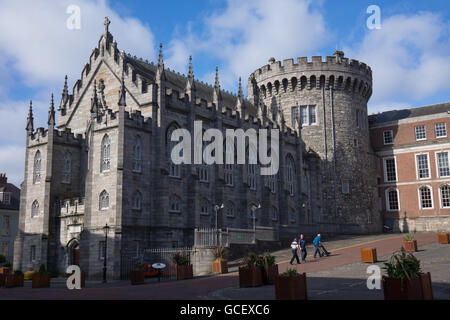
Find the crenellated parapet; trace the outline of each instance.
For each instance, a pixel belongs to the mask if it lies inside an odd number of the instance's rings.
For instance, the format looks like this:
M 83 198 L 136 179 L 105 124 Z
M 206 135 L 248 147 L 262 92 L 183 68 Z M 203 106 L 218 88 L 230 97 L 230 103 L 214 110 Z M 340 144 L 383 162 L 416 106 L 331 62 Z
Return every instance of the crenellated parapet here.
M 307 57 L 302 57 L 298 58 L 296 63 L 291 59 L 286 59 L 281 62 L 271 58 L 268 64 L 258 69 L 251 74 L 248 81 L 248 91 L 249 95 L 248 99 L 254 99 L 255 95 L 260 95 L 264 99 L 283 93 L 297 91 L 319 89 L 323 88 L 346 91 L 350 93 L 357 93 L 367 100 L 369 99 L 372 93 L 372 71 L 370 67 L 364 63 L 353 59 L 345 58 L 343 51 L 335 51 L 334 56 L 328 56 L 324 59 L 320 56 L 313 56 L 310 62 Z
M 59 212 L 61 217 L 68 216 L 79 215 L 83 215 L 85 212 L 85 202 L 83 197 L 76 197 L 78 198 L 73 198 L 60 200 L 58 204 L 59 206 Z

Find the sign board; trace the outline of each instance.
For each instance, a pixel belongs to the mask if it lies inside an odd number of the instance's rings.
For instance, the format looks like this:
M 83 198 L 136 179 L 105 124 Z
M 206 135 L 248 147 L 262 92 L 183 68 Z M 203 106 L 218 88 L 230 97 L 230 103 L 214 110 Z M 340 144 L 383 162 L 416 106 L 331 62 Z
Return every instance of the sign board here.
M 152 268 L 157 269 L 161 269 L 166 267 L 167 266 L 163 263 L 154 263 L 153 265 L 152 263 Z

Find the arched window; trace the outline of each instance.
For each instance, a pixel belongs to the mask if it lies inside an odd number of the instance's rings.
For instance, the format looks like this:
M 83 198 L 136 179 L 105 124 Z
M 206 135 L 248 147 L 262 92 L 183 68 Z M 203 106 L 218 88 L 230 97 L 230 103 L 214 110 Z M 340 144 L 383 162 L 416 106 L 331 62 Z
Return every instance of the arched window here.
M 31 213 L 31 217 L 33 218 L 39 216 L 39 204 L 37 200 L 35 200 L 32 204 Z
M 138 136 L 136 136 L 134 141 L 133 148 L 133 171 L 136 172 L 141 172 L 142 168 L 142 147 L 141 138 Z
M 100 210 L 104 210 L 109 208 L 109 195 L 106 190 L 103 190 L 100 195 L 99 200 L 99 206 Z
M 293 208 L 289 208 L 289 212 L 290 220 L 291 224 L 295 224 L 297 223 L 297 219 L 296 212 Z
M 133 195 L 132 200 L 132 209 L 135 210 L 141 210 L 142 208 L 142 195 L 137 189 L 136 191 Z
M 398 191 L 397 189 L 391 188 L 386 191 L 386 202 L 387 210 L 390 211 L 398 211 L 400 208 Z
M 209 180 L 209 167 L 204 161 L 206 160 L 202 159 L 203 163 L 199 165 L 197 169 L 198 171 L 198 175 L 199 181 L 204 182 L 208 182 Z M 206 130 L 204 129 L 202 133 L 202 135 L 198 135 L 196 138 L 196 143 L 200 144 L 201 142 L 202 146 L 202 154 L 208 144 L 208 142 L 203 140 L 203 134 L 204 136 Z
M 250 189 L 255 190 L 256 190 L 257 186 L 257 165 L 255 164 L 248 164 L 247 167 L 248 172 L 247 173 L 247 183 Z
M 41 154 L 39 150 L 36 153 L 34 158 L 33 183 L 35 183 L 35 184 L 40 182 L 41 174 Z
M 70 152 L 66 152 L 64 158 L 63 178 L 63 182 L 66 183 L 71 183 L 72 169 L 72 156 Z
M 289 156 L 287 156 L 286 161 L 286 177 L 287 191 L 288 189 L 290 195 L 293 196 L 295 191 L 294 185 L 295 177 L 295 168 L 293 159 Z
M 101 147 L 101 172 L 106 171 L 110 169 L 110 140 L 108 135 L 106 133 L 102 140 Z
M 176 146 L 177 142 L 175 141 L 171 141 L 171 138 L 172 134 L 178 127 L 178 126 L 174 124 L 172 125 L 171 125 L 167 131 L 166 143 L 167 149 L 166 147 L 169 166 L 169 176 L 178 178 L 181 176 L 180 171 L 180 165 L 177 165 L 172 162 L 171 157 L 171 153 L 172 149 Z
M 233 186 L 234 184 L 234 183 L 233 164 L 229 164 L 225 163 L 224 165 L 224 169 L 225 183 L 227 186 Z
M 174 212 L 180 212 L 181 210 L 181 198 L 176 195 L 171 195 L 169 199 L 169 211 Z
M 226 203 L 225 208 L 226 216 L 229 217 L 235 217 L 235 206 L 233 202 L 230 201 Z
M 444 185 L 440 187 L 441 201 L 441 207 L 444 208 L 449 208 L 450 206 L 450 186 L 448 185 Z
M 209 209 L 210 205 L 208 200 L 206 198 L 202 198 L 200 202 L 200 214 L 205 215 L 209 215 Z
M 277 221 L 278 219 L 278 211 L 276 207 L 271 207 L 271 211 L 272 221 Z
M 431 188 L 427 186 L 423 186 L 419 188 L 419 192 L 421 209 L 433 208 L 433 205 Z
M 276 191 L 276 175 L 273 171 L 272 168 L 270 174 L 265 176 L 265 186 L 270 189 L 272 193 L 275 193 Z

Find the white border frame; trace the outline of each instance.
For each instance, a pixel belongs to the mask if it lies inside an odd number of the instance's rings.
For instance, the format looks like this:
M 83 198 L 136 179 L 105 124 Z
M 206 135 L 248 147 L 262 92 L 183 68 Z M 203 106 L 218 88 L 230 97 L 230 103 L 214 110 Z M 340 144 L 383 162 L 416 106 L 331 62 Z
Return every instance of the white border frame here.
M 448 135 L 447 130 L 447 126 L 445 121 L 443 122 L 438 122 L 434 123 L 435 138 L 438 139 L 446 138 Z M 441 124 L 443 123 L 445 128 L 445 134 L 446 132 L 445 136 L 439 136 L 439 138 L 436 134 L 436 125 Z
M 441 187 L 445 186 L 449 186 L 450 188 L 450 183 L 443 183 L 439 185 L 438 190 L 439 204 L 439 208 L 442 209 L 450 209 L 450 206 L 444 207 L 443 205 L 441 191 Z
M 394 137 L 393 130 L 384 130 L 383 133 L 383 144 L 386 145 L 393 145 L 394 143 Z M 390 143 L 386 143 L 385 138 L 385 132 L 391 132 L 392 138 L 392 142 Z
M 426 184 L 422 184 L 424 185 L 421 185 L 417 188 L 419 205 L 419 210 L 434 210 L 435 208 L 434 201 L 433 190 L 432 186 Z M 431 205 L 433 205 L 429 208 L 423 208 L 422 205 L 420 190 L 422 187 L 426 187 L 430 189 Z
M 422 152 L 420 153 L 415 153 L 414 156 L 415 163 L 416 179 L 419 180 L 424 180 L 431 179 L 431 172 L 430 161 L 429 152 Z M 427 159 L 428 175 L 428 177 L 420 178 L 419 176 L 418 165 L 417 156 L 419 156 L 420 155 L 426 155 Z
M 426 125 L 424 124 L 425 125 L 420 125 L 414 126 L 414 129 L 415 141 L 425 141 L 427 140 Z M 424 127 L 425 137 L 426 138 L 417 139 L 417 131 L 415 130 L 419 127 Z
M 441 153 L 447 153 L 449 165 L 450 168 L 450 151 L 448 150 L 439 150 L 434 152 L 435 158 L 436 172 L 436 176 L 439 178 L 449 178 L 450 176 L 450 175 L 445 176 L 441 176 L 440 173 L 438 161 L 438 154 Z
M 383 168 L 384 182 L 387 183 L 397 182 L 399 180 L 398 173 L 397 165 L 396 156 L 392 156 L 388 157 L 385 157 L 382 159 L 383 163 Z M 394 159 L 395 169 L 396 176 L 396 180 L 389 180 L 387 179 L 386 160 L 390 160 L 388 159 Z
M 398 188 L 392 187 L 385 189 L 386 212 L 387 211 L 390 212 L 400 212 L 401 210 L 400 192 Z M 398 207 L 399 208 L 395 210 L 390 208 L 389 196 L 389 192 L 391 191 L 394 190 L 397 192 Z

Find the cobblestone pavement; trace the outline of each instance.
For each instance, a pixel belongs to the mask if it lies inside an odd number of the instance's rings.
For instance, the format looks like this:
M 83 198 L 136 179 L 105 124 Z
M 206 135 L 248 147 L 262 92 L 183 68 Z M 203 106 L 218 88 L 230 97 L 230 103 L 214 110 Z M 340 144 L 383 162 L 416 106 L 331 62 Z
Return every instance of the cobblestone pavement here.
M 92 281 L 87 281 L 87 288 L 80 290 L 66 290 L 64 279 L 52 279 L 52 288 L 32 289 L 30 282 L 26 281 L 25 287 L 8 289 L 0 288 L 0 300 L 11 299 L 182 299 L 254 299 L 261 300 L 274 298 L 273 286 L 267 286 L 256 288 L 238 289 L 238 274 L 232 269 L 230 273 L 225 275 L 207 276 L 190 280 L 163 282 L 159 283 L 154 279 L 147 280 L 145 285 L 131 286 L 128 281 L 113 281 L 106 284 Z M 326 242 L 326 247 L 333 255 L 315 260 L 310 257 L 313 251 L 309 250 L 308 262 L 294 267 L 300 272 L 307 272 L 310 299 L 383 299 L 381 290 L 370 291 L 365 288 L 365 272 L 367 265 L 359 263 L 359 248 L 364 247 L 376 247 L 381 261 L 387 256 L 401 247 L 403 235 L 387 235 L 356 237 L 343 237 Z M 420 251 L 416 254 L 422 261 L 423 269 L 432 273 L 433 284 L 436 298 L 449 299 L 450 275 L 443 270 L 449 270 L 450 264 L 450 246 L 436 244 L 436 234 L 416 234 Z M 281 273 L 289 267 L 289 248 L 276 253 Z

